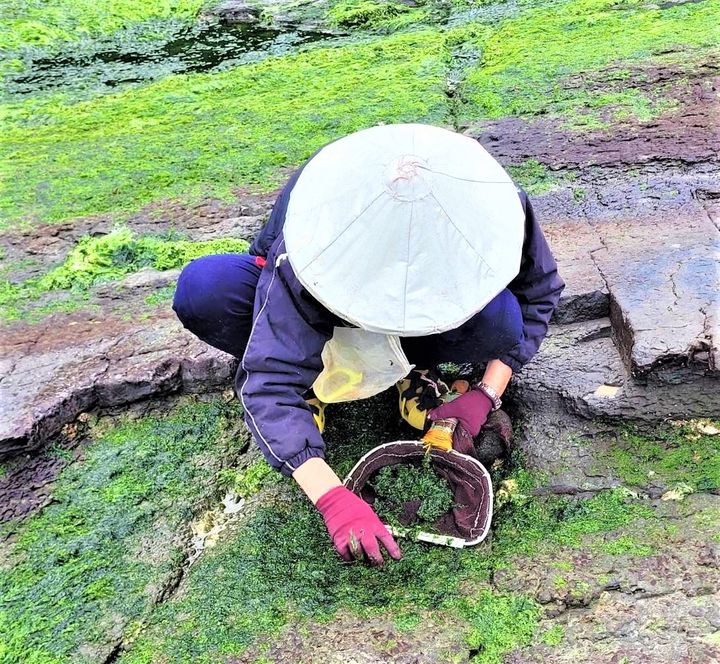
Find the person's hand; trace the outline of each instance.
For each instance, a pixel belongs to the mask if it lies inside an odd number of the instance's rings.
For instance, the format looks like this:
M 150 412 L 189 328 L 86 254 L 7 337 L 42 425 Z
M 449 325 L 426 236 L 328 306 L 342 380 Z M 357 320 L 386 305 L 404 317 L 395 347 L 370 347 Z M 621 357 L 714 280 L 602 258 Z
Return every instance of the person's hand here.
M 428 412 L 428 418 L 433 421 L 440 419 L 446 419 L 453 418 L 457 419 L 467 432 L 476 437 L 487 420 L 488 416 L 492 409 L 493 403 L 489 397 L 477 389 L 472 389 L 459 397 Z
M 343 486 L 337 486 L 326 493 L 317 501 L 316 506 L 322 515 L 331 538 L 336 549 L 344 560 L 351 561 L 355 559 L 360 560 L 366 557 L 373 564 L 380 565 L 384 563 L 379 543 L 383 545 L 389 555 L 396 560 L 402 557 L 401 551 L 392 536 L 369 505 L 355 494 Z

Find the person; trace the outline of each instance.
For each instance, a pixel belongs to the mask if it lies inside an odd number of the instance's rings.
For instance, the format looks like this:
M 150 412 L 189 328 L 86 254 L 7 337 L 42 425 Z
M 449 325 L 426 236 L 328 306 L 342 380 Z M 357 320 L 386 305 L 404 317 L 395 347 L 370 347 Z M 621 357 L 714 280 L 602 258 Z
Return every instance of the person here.
M 334 546 L 345 561 L 364 557 L 374 564 L 383 564 L 382 546 L 393 559 L 402 556 L 398 546 L 369 504 L 348 490 L 324 459 L 322 404 L 311 397 L 333 392 L 338 375 L 349 383 L 355 396 L 368 396 L 394 384 L 413 365 L 427 368 L 444 361 L 486 364 L 482 381 L 456 400 L 423 413 L 401 401 L 405 418 L 421 429 L 427 420 L 454 417 L 474 437 L 498 406 L 511 377 L 533 357 L 543 340 L 564 284 L 527 196 L 476 140 L 441 128 L 420 124 L 380 125 L 351 134 L 323 147 L 291 176 L 277 198 L 268 221 L 245 254 L 212 255 L 191 261 L 179 276 L 173 307 L 184 326 L 204 341 L 240 359 L 235 388 L 244 408 L 246 423 L 268 462 L 286 476 L 292 476 L 322 515 Z M 343 364 L 351 355 L 361 368 L 334 370 L 322 380 L 330 365 Z M 380 377 L 365 390 L 352 381 L 367 375 Z M 383 367 L 381 373 L 364 361 L 363 350 Z

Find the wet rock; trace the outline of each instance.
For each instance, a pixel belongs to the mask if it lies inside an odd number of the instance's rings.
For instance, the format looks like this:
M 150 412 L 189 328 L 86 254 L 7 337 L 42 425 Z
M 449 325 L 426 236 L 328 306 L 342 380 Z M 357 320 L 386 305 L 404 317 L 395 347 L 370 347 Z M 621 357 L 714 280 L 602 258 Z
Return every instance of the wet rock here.
M 552 553 L 515 560 L 511 568 L 495 572 L 494 583 L 499 590 L 531 594 L 544 605 L 546 618 L 538 631 L 537 643 L 510 656 L 506 661 L 518 664 L 547 662 L 622 661 L 664 663 L 717 661 L 720 651 L 715 635 L 720 624 L 720 596 L 717 591 L 720 574 L 713 552 L 718 545 L 711 539 L 717 528 L 717 518 L 695 519 L 696 514 L 718 514 L 720 498 L 708 495 L 690 496 L 684 510 L 660 501 L 652 504 L 659 520 L 634 523 L 614 533 L 587 537 L 582 548 L 570 549 L 560 547 Z M 603 543 L 622 536 L 632 538 L 656 549 L 649 555 L 609 555 L 602 550 Z M 561 637 L 555 646 L 544 645 L 542 635 L 549 629 L 559 630 Z M 639 529 L 645 534 L 638 539 Z
M 597 461 L 614 441 L 610 429 L 622 421 L 650 424 L 669 419 L 720 415 L 718 358 L 720 296 L 717 289 L 720 234 L 707 211 L 715 192 L 704 167 L 687 174 L 672 171 L 654 181 L 648 173 L 639 180 L 600 179 L 589 198 L 610 200 L 607 206 L 576 204 L 576 218 L 568 218 L 568 208 L 551 204 L 558 196 L 547 194 L 538 206 L 549 221 L 543 227 L 567 285 L 548 335 L 538 354 L 513 381 L 508 400 L 521 420 L 514 443 L 523 450 L 532 466 L 550 474 L 549 485 L 583 493 L 616 485 L 612 472 Z M 667 198 L 642 182 L 664 187 L 670 182 L 679 189 Z
M 249 23 L 255 23 L 259 21 L 261 12 L 261 6 L 257 3 L 244 2 L 239 0 L 225 0 L 212 8 L 212 13 L 217 16 L 228 22 Z
M 613 122 L 608 128 L 589 132 L 570 132 L 563 125 L 565 119 L 541 118 L 529 121 L 518 118 L 506 118 L 471 126 L 464 133 L 478 137 L 484 146 L 503 163 L 518 163 L 528 159 L 534 159 L 555 169 L 559 168 L 648 163 L 657 160 L 677 160 L 687 164 L 716 160 L 720 147 L 720 134 L 717 130 L 717 101 L 714 96 L 719 82 L 717 66 L 710 62 L 696 66 L 683 83 L 676 81 L 671 94 L 681 102 L 677 111 L 663 114 L 647 122 Z M 680 74 L 678 68 L 668 65 L 663 68 L 646 68 L 637 70 L 630 80 L 613 79 L 615 72 L 610 68 L 595 80 L 582 79 L 565 81 L 567 86 L 606 90 L 615 86 L 656 89 Z
M 50 499 L 52 483 L 59 473 L 75 456 L 71 453 L 66 456 L 45 455 L 24 459 L 19 463 L 17 468 L 11 468 L 0 479 L 0 523 L 25 516 Z
M 150 268 L 146 268 L 134 273 L 130 274 L 118 281 L 99 285 L 95 290 L 95 296 L 101 299 L 112 298 L 128 298 L 128 291 L 141 291 L 145 292 L 152 291 L 171 285 L 176 281 L 180 274 L 180 269 L 167 270 L 161 271 Z
M 640 664 L 701 664 L 720 661 L 720 649 L 714 636 L 720 617 L 720 595 L 716 594 L 702 598 L 691 598 L 678 594 L 639 601 L 626 595 L 603 594 L 591 609 L 564 613 L 557 620 L 541 623 L 541 628 L 561 627 L 563 636 L 560 645 L 555 647 L 539 644 L 531 649 L 515 653 L 504 660 L 510 664 L 539 664 L 551 661 L 555 664 L 575 664 L 579 662 L 606 662 L 614 664 L 629 662 Z
M 714 373 L 720 371 L 718 344 L 720 339 L 720 293 L 717 288 L 720 281 L 720 233 L 707 218 L 673 218 L 647 223 L 620 222 L 598 225 L 597 231 L 603 246 L 591 253 L 611 294 L 611 317 L 616 338 L 625 360 L 636 378 L 645 378 L 651 373 L 663 376 L 664 380 L 675 383 L 693 379 L 695 374 Z
M 285 32 L 315 32 L 325 34 L 345 34 L 329 23 L 327 16 L 328 3 L 309 0 L 292 1 L 274 0 L 257 0 L 253 1 L 233 0 L 226 0 L 219 4 L 206 9 L 205 14 L 225 22 L 234 23 L 256 23 L 261 22 L 264 27 Z
M 140 399 L 181 391 L 207 390 L 230 386 L 237 360 L 206 345 L 185 331 L 168 308 L 142 320 L 108 316 L 97 318 L 88 313 L 50 317 L 36 327 L 17 324 L 6 329 L 0 347 L 7 363 L 7 370 L 0 385 L 0 457 L 36 450 L 80 413 L 95 408 L 103 408 L 127 404 Z
M 593 252 L 602 247 L 601 241 L 595 230 L 587 223 L 575 221 L 567 221 L 544 224 L 543 230 L 554 253 L 558 266 L 558 270 L 567 284 L 553 318 L 554 322 L 561 324 L 603 318 L 609 314 L 609 298 L 607 286 L 598 268 L 591 258 Z
M 519 419 L 513 444 L 523 451 L 530 466 L 549 475 L 548 484 L 568 487 L 576 491 L 596 490 L 616 486 L 619 482 L 599 460 L 614 442 L 614 428 L 624 420 L 646 426 L 669 418 L 720 417 L 720 403 L 717 398 L 718 379 L 698 374 L 691 382 L 671 383 L 653 376 L 640 384 L 629 373 L 613 340 L 610 319 L 601 319 L 561 326 L 554 326 L 539 353 L 514 380 L 508 399 Z
M 442 622 L 432 615 L 423 616 L 420 628 L 409 632 L 398 629 L 388 617 L 365 617 L 361 619 L 349 613 L 337 615 L 330 623 L 303 625 L 290 625 L 274 638 L 268 650 L 263 651 L 264 656 L 274 662 L 301 662 L 305 664 L 375 664 L 380 662 L 390 664 L 433 664 L 439 662 L 451 662 L 463 664 L 469 661 L 468 649 L 463 638 L 463 625 Z M 230 659 L 231 664 L 248 664 L 257 661 L 260 651 L 252 649 L 241 657 Z

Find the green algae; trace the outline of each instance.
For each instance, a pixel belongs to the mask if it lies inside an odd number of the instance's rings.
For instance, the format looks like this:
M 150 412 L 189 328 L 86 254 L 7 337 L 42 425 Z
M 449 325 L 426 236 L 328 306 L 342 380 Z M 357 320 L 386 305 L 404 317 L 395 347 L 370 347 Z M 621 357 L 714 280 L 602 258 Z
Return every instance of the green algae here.
M 672 66 L 690 67 L 716 45 L 720 23 L 717 0 L 659 10 L 632 3 L 619 10 L 608 0 L 584 0 L 521 8 L 519 15 L 488 25 L 471 22 L 445 31 L 429 28 L 320 48 L 285 57 L 276 57 L 215 74 L 174 75 L 157 82 L 78 103 L 61 93 L 4 105 L 1 115 L 7 128 L 0 140 L 6 155 L 0 173 L 13 187 L 6 186 L 0 197 L 0 225 L 52 221 L 101 212 L 121 214 L 163 198 L 179 198 L 188 201 L 211 195 L 227 198 L 238 185 L 266 191 L 280 184 L 288 169 L 297 166 L 323 144 L 349 132 L 381 122 L 421 121 L 441 124 L 517 115 L 556 114 L 568 125 L 592 130 L 622 119 L 646 120 L 671 109 L 674 102 L 653 87 L 632 87 L 629 76 L 641 76 L 644 68 L 670 63 L 664 51 L 678 51 Z M 335 3 L 328 11 L 368 17 L 400 12 L 395 18 L 415 15 L 399 3 Z
M 520 607 L 503 595 L 485 594 L 473 599 L 461 599 L 460 586 L 466 571 L 463 556 L 447 549 L 403 542 L 405 558 L 381 569 L 340 563 L 331 552 L 320 516 L 304 501 L 300 502 L 297 498 L 280 500 L 274 507 L 261 507 L 240 531 L 211 551 L 190 571 L 187 590 L 179 599 L 163 604 L 153 615 L 150 626 L 130 651 L 119 660 L 125 664 L 148 662 L 164 657 L 174 662 L 209 662 L 242 652 L 258 639 L 271 637 L 290 621 L 308 619 L 327 620 L 340 608 L 348 608 L 361 615 L 424 608 L 460 617 L 477 628 L 468 636 L 470 644 L 486 633 L 488 622 L 497 623 L 502 635 L 493 636 L 495 651 L 508 651 L 518 642 L 518 633 L 507 634 L 518 613 L 524 614 L 529 601 L 522 600 Z
M 651 555 L 657 551 L 657 547 L 642 542 L 637 538 L 627 535 L 623 535 L 617 538 L 608 540 L 598 545 L 598 549 L 604 553 L 612 555 L 628 555 L 645 557 Z
M 620 10 L 614 0 L 574 0 L 535 7 L 502 23 L 484 45 L 482 64 L 467 76 L 468 95 L 472 103 L 464 107 L 469 119 L 493 118 L 554 113 L 573 119 L 604 106 L 612 106 L 631 116 L 643 97 L 644 117 L 652 107 L 653 100 L 639 91 L 620 88 L 606 91 L 586 85 L 585 74 L 592 75 L 614 65 L 646 67 L 664 52 L 678 50 L 680 60 L 691 60 L 704 50 L 715 47 L 720 37 L 720 3 L 716 0 L 661 9 L 638 2 L 626 3 Z
M 541 643 L 552 647 L 556 647 L 561 643 L 565 636 L 565 629 L 563 625 L 557 624 L 551 627 L 541 634 L 539 639 Z
M 534 159 L 528 159 L 519 164 L 511 165 L 506 167 L 507 171 L 516 182 L 530 195 L 539 195 L 550 191 L 559 185 L 559 180 L 546 166 Z
M 720 488 L 720 436 L 704 434 L 690 423 L 675 425 L 668 424 L 650 433 L 642 433 L 629 427 L 619 435 L 616 444 L 600 459 L 615 471 L 626 485 L 641 487 L 659 483 L 665 486 L 687 484 L 696 491 L 710 491 Z
M 236 455 L 242 443 L 227 432 L 240 415 L 238 406 L 218 401 L 203 403 L 187 402 L 164 416 L 153 416 L 98 429 L 93 442 L 84 451 L 84 460 L 63 470 L 55 483 L 52 503 L 24 521 L 3 524 L 1 534 L 12 539 L 8 558 L 0 568 L 0 661 L 10 664 L 32 662 L 95 661 L 104 659 L 123 627 L 146 616 L 163 584 L 175 573 L 185 556 L 181 547 L 186 523 L 214 492 L 213 479 L 223 461 Z
M 499 562 L 504 565 L 507 559 L 513 556 L 529 556 L 546 549 L 556 549 L 560 547 L 582 548 L 587 536 L 614 531 L 631 523 L 651 521 L 655 518 L 653 509 L 641 501 L 630 499 L 624 489 L 600 492 L 591 499 L 583 500 L 561 497 L 554 497 L 542 500 L 519 494 L 507 505 L 503 505 L 496 513 L 494 528 L 495 543 L 493 548 Z
M 525 596 L 489 591 L 492 572 L 528 555 L 547 555 L 561 548 L 580 549 L 587 545 L 587 537 L 639 524 L 644 529 L 653 518 L 653 509 L 622 491 L 604 492 L 583 502 L 559 496 L 540 500 L 530 494 L 539 479 L 517 468 L 510 478 L 519 488 L 496 512 L 492 544 L 460 551 L 401 540 L 404 558 L 380 568 L 344 564 L 334 554 L 320 517 L 298 490 L 270 473 L 264 461 L 254 462 L 239 471 L 225 468 L 194 490 L 181 482 L 169 498 L 165 485 L 157 492 L 157 477 L 145 469 L 158 468 L 157 455 L 177 437 L 200 466 L 228 454 L 212 447 L 213 416 L 227 422 L 240 415 L 234 406 L 214 404 L 203 407 L 220 409 L 191 422 L 172 416 L 185 424 L 177 431 L 158 417 L 145 422 L 137 444 L 124 434 L 122 448 L 130 453 L 89 457 L 74 481 L 79 496 L 92 496 L 98 505 L 115 506 L 132 524 L 119 527 L 121 547 L 152 523 L 159 506 L 183 513 L 175 523 L 189 518 L 203 491 L 232 489 L 253 498 L 254 507 L 190 568 L 180 592 L 148 612 L 146 604 L 106 595 L 116 586 L 103 580 L 121 572 L 135 599 L 147 569 L 136 569 L 99 535 L 96 521 L 78 520 L 85 499 L 62 500 L 55 513 L 50 506 L 35 519 L 43 519 L 33 531 L 47 537 L 59 531 L 59 542 L 76 541 L 78 528 L 112 560 L 111 570 L 100 556 L 82 556 L 85 596 L 69 595 L 73 610 L 63 615 L 68 632 L 56 650 L 41 650 L 34 645 L 54 633 L 55 625 L 30 616 L 31 607 L 36 606 L 41 617 L 47 603 L 46 594 L 30 594 L 12 618 L 18 624 L 16 646 L 22 654 L 67 652 L 99 622 L 110 602 L 125 616 L 124 641 L 129 650 L 120 655 L 119 662 L 135 664 L 162 661 L 202 663 L 229 658 L 279 633 L 285 626 L 330 619 L 340 610 L 362 616 L 383 614 L 409 629 L 415 628 L 423 611 L 432 611 L 438 618 L 466 626 L 466 643 L 476 662 L 499 663 L 505 653 L 531 643 L 537 628 L 541 608 Z M 359 455 L 377 443 L 385 418 L 395 406 L 394 401 L 385 408 L 356 404 L 342 405 L 328 414 L 328 459 L 333 467 L 351 466 Z M 16 546 L 11 563 L 0 575 L 5 584 L 9 578 L 19 593 L 28 591 L 18 578 L 26 574 L 22 557 L 35 550 Z M 172 476 L 185 466 L 172 456 L 159 466 Z M 115 472 L 120 461 L 134 468 Z M 101 449 L 109 434 L 97 435 Z M 102 533 L 118 531 L 111 523 Z M 49 567 L 57 575 L 57 564 Z
M 338 27 L 353 29 L 395 30 L 421 21 L 425 16 L 422 10 L 415 9 L 399 2 L 393 2 L 369 0 L 342 0 L 333 5 L 326 13 L 330 24 Z
M 194 19 L 206 0 L 164 0 L 160 2 L 147 2 L 143 0 L 105 0 L 99 3 L 88 0 L 0 0 L 0 49 L 15 49 L 25 46 L 44 46 L 63 41 L 70 42 L 119 31 L 131 25 L 155 19 L 175 18 Z
M 249 245 L 246 241 L 228 238 L 196 242 L 180 239 L 171 234 L 167 236 L 137 236 L 127 227 L 118 227 L 106 235 L 82 237 L 62 263 L 42 276 L 15 283 L 7 279 L 0 279 L 0 319 L 11 320 L 26 316 L 33 303 L 41 299 L 45 294 L 57 291 L 67 291 L 67 299 L 57 300 L 51 305 L 51 310 L 58 310 L 60 305 L 70 310 L 87 302 L 92 287 L 99 283 L 117 280 L 126 275 L 148 267 L 160 270 L 167 270 L 181 267 L 194 259 L 208 254 L 242 252 L 246 251 Z M 168 291 L 156 294 L 150 304 L 156 304 L 163 301 Z
M 0 147 L 5 155 L 0 168 L 1 179 L 14 184 L 4 188 L 0 197 L 0 217 L 8 223 L 39 221 L 46 222 L 95 213 L 129 211 L 161 198 L 197 199 L 204 196 L 230 197 L 234 188 L 243 185 L 267 191 L 277 186 L 290 168 L 299 165 L 321 146 L 338 137 L 381 122 L 442 122 L 446 110 L 443 73 L 443 38 L 438 31 L 425 30 L 334 48 L 317 48 L 292 56 L 273 58 L 220 73 L 171 76 L 157 83 L 79 103 L 67 103 L 61 95 L 7 105 L 1 110 L 5 127 L 0 140 Z
M 421 528 L 426 527 L 432 528 L 432 524 L 454 506 L 453 495 L 448 482 L 434 471 L 430 464 L 430 456 L 425 456 L 421 465 L 400 464 L 384 467 L 374 475 L 370 483 L 377 497 L 373 505 L 376 512 L 383 522 L 395 526 L 416 525 Z M 413 524 L 402 522 L 405 502 L 420 501 Z
M 467 636 L 467 643 L 471 650 L 471 661 L 480 664 L 501 664 L 504 660 L 504 655 L 517 648 L 529 645 L 536 631 L 542 609 L 538 603 L 522 595 L 494 593 L 490 591 L 482 591 L 473 597 L 465 599 L 459 606 L 460 616 L 472 626 Z
M 154 306 L 167 305 L 173 298 L 176 288 L 176 283 L 171 284 L 161 288 L 145 297 L 144 300 L 145 304 L 149 306 Z
M 176 662 L 208 662 L 239 654 L 256 642 L 275 636 L 286 624 L 301 625 L 306 620 L 327 621 L 340 609 L 362 616 L 380 614 L 392 616 L 412 629 L 419 611 L 427 610 L 467 626 L 466 641 L 478 662 L 500 662 L 503 654 L 532 641 L 541 611 L 535 602 L 526 597 L 487 590 L 493 570 L 509 565 L 515 556 L 556 550 L 558 545 L 581 547 L 585 535 L 604 532 L 653 514 L 649 507 L 628 499 L 620 492 L 603 493 L 584 502 L 555 497 L 544 501 L 531 497 L 508 504 L 498 511 L 492 545 L 459 551 L 401 540 L 404 558 L 380 568 L 343 564 L 333 553 L 319 515 L 294 488 L 265 502 L 240 528 L 218 544 L 191 569 L 181 596 L 158 607 L 147 629 L 120 661 L 124 664 L 139 664 L 165 659 Z
M 281 476 L 271 468 L 267 462 L 263 460 L 258 460 L 246 468 L 242 469 L 231 468 L 225 469 L 218 475 L 218 486 L 232 491 L 242 498 L 250 497 L 260 492 L 261 490 L 274 485 L 279 481 Z

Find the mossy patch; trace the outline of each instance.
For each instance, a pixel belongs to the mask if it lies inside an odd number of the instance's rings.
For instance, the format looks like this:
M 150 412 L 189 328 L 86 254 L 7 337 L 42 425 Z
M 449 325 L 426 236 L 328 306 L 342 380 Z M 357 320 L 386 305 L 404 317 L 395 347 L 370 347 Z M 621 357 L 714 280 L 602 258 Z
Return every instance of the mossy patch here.
M 62 41 L 70 42 L 114 32 L 140 22 L 171 17 L 193 19 L 206 0 L 165 0 L 158 2 L 147 2 L 143 0 L 105 0 L 99 3 L 88 0 L 0 0 L 0 49 L 16 49 L 23 46 L 45 46 Z
M 557 624 L 551 627 L 541 634 L 539 639 L 542 644 L 553 647 L 557 646 L 561 643 L 565 636 L 565 630 L 563 625 Z
M 612 468 L 626 484 L 638 487 L 659 484 L 666 486 L 688 484 L 694 491 L 710 491 L 720 488 L 720 436 L 706 434 L 690 423 L 667 424 L 651 433 L 643 433 L 629 428 L 623 431 L 609 451 L 601 460 Z
M 358 615 L 388 614 L 411 630 L 416 624 L 417 611 L 431 610 L 434 614 L 467 626 L 466 640 L 477 661 L 499 663 L 504 653 L 531 642 L 540 616 L 540 606 L 526 597 L 492 592 L 488 589 L 491 571 L 509 564 L 515 555 L 554 550 L 560 545 L 581 546 L 585 535 L 612 529 L 653 513 L 647 506 L 626 499 L 621 492 L 606 493 L 580 503 L 557 497 L 546 501 L 530 498 L 509 503 L 497 513 L 493 545 L 460 551 L 400 539 L 405 558 L 378 568 L 343 564 L 333 552 L 320 517 L 295 488 L 259 508 L 244 525 L 221 542 L 192 568 L 181 596 L 163 605 L 153 614 L 150 625 L 131 650 L 120 659 L 123 664 L 138 664 L 165 658 L 177 662 L 206 662 L 241 653 L 252 644 L 271 637 L 287 624 L 301 625 L 304 620 L 329 620 L 340 608 Z
M 506 167 L 507 171 L 514 180 L 530 195 L 538 195 L 550 191 L 559 184 L 558 178 L 544 165 L 534 159 L 529 159 L 517 164 Z
M 218 481 L 219 487 L 228 489 L 236 493 L 239 497 L 246 498 L 254 495 L 263 489 L 280 481 L 281 477 L 267 462 L 261 459 L 243 469 L 229 468 L 224 470 L 219 474 Z
M 623 83 L 622 72 L 667 60 L 666 50 L 678 49 L 677 61 L 689 68 L 717 45 L 720 27 L 718 0 L 688 3 L 662 10 L 632 2 L 619 9 L 611 0 L 584 0 L 531 6 L 493 24 L 471 22 L 445 30 L 428 28 L 310 49 L 295 55 L 271 58 L 215 74 L 171 75 L 161 81 L 78 103 L 62 93 L 6 104 L 0 111 L 4 128 L 0 142 L 5 153 L 0 175 L 8 183 L 0 195 L 0 227 L 27 222 L 47 222 L 96 213 L 124 214 L 157 199 L 174 198 L 190 201 L 210 195 L 227 198 L 238 185 L 269 191 L 322 145 L 345 134 L 381 122 L 415 121 L 448 124 L 514 115 L 556 114 L 575 127 L 596 128 L 621 119 L 648 119 L 672 107 L 667 95 Z M 421 25 L 423 8 L 410 10 L 400 2 L 370 2 L 325 4 L 325 9 L 345 21 L 406 20 L 414 26 Z M 139 9 L 137 3 L 127 0 L 127 13 L 157 11 L 175 15 L 195 12 L 193 1 L 163 4 L 161 9 Z M 612 69 L 611 82 L 601 78 L 608 67 Z M 548 183 L 542 176 L 536 184 L 543 189 Z
M 13 320 L 27 314 L 32 305 L 49 292 L 64 291 L 67 297 L 54 301 L 55 307 L 61 305 L 68 309 L 87 301 L 92 287 L 101 282 L 113 281 L 146 267 L 162 270 L 178 268 L 203 255 L 222 253 L 245 252 L 248 247 L 247 241 L 236 239 L 224 239 L 196 242 L 180 239 L 172 235 L 164 236 L 138 236 L 126 227 L 118 227 L 109 234 L 100 236 L 87 236 L 81 239 L 68 255 L 62 264 L 43 275 L 17 284 L 5 279 L 0 279 L 0 319 Z M 155 294 L 155 299 L 148 304 L 160 303 L 169 291 Z
M 174 283 L 167 286 L 163 287 L 148 295 L 144 299 L 144 303 L 149 306 L 165 306 L 172 300 L 176 289 L 176 284 Z
M 1 533 L 14 539 L 9 556 L 0 569 L 0 660 L 9 664 L 33 662 L 96 661 L 104 659 L 126 625 L 142 619 L 151 608 L 156 593 L 182 562 L 184 529 L 193 514 L 214 492 L 213 480 L 224 460 L 233 457 L 243 442 L 229 433 L 241 412 L 235 404 L 216 401 L 205 403 L 189 402 L 162 417 L 148 417 L 100 430 L 85 452 L 84 460 L 63 470 L 57 480 L 52 503 L 24 521 L 4 523 Z
M 467 643 L 471 650 L 471 661 L 480 664 L 501 664 L 504 660 L 504 655 L 517 648 L 528 645 L 534 636 L 542 609 L 536 602 L 521 595 L 495 593 L 488 591 L 482 591 L 476 595 L 461 602 L 459 608 L 460 616 L 466 620 L 471 627 L 467 635 Z
M 639 541 L 635 538 L 627 535 L 622 536 L 608 540 L 598 545 L 598 549 L 603 552 L 613 555 L 649 556 L 656 552 L 656 547 Z
M 426 15 L 422 9 L 415 9 L 400 2 L 383 0 L 379 1 L 373 0 L 341 0 L 328 9 L 327 16 L 330 24 L 338 27 L 351 29 L 394 30 L 422 21 Z
M 96 213 L 130 211 L 156 199 L 177 197 L 187 201 L 210 195 L 228 198 L 234 187 L 247 184 L 265 192 L 276 187 L 288 171 L 334 138 L 380 123 L 412 121 L 443 123 L 445 114 L 443 36 L 437 31 L 427 30 L 333 48 L 318 48 L 297 55 L 271 59 L 212 75 L 177 75 L 149 85 L 79 103 L 67 103 L 60 95 L 5 106 L 2 112 L 4 128 L 0 141 L 5 156 L 0 167 L 0 175 L 7 184 L 0 195 L 0 216 L 6 223 L 35 220 L 45 222 Z
M 406 615 L 408 610 L 430 609 L 465 620 L 474 630 L 468 634 L 469 643 L 485 640 L 492 644 L 492 653 L 506 652 L 532 635 L 534 603 L 522 598 L 486 593 L 472 599 L 461 598 L 460 585 L 468 569 L 463 555 L 440 547 L 430 548 L 404 541 L 404 558 L 381 569 L 341 563 L 329 548 L 321 517 L 296 493 L 294 498 L 281 498 L 274 506 L 261 507 L 240 530 L 207 554 L 190 572 L 188 587 L 180 599 L 163 604 L 154 614 L 151 627 L 142 635 L 133 649 L 119 660 L 125 664 L 145 662 L 164 657 L 177 662 L 211 662 L 221 657 L 241 653 L 257 639 L 272 637 L 289 621 L 309 619 L 321 620 L 330 619 L 339 608 L 348 608 L 360 615 L 398 611 Z M 523 630 L 512 630 L 518 614 L 526 620 Z
M 467 93 L 471 103 L 464 107 L 468 119 L 494 118 L 519 115 L 559 114 L 580 125 L 598 122 L 597 109 L 611 106 L 626 117 L 638 114 L 646 119 L 654 111 L 656 100 L 639 90 L 624 88 L 605 90 L 586 85 L 585 76 L 617 63 L 649 65 L 652 58 L 670 50 L 682 51 L 681 60 L 692 58 L 699 51 L 715 47 L 720 37 L 720 4 L 717 0 L 682 4 L 664 10 L 638 2 L 627 2 L 620 8 L 614 0 L 575 0 L 535 7 L 502 23 L 484 45 L 482 62 L 467 78 Z

